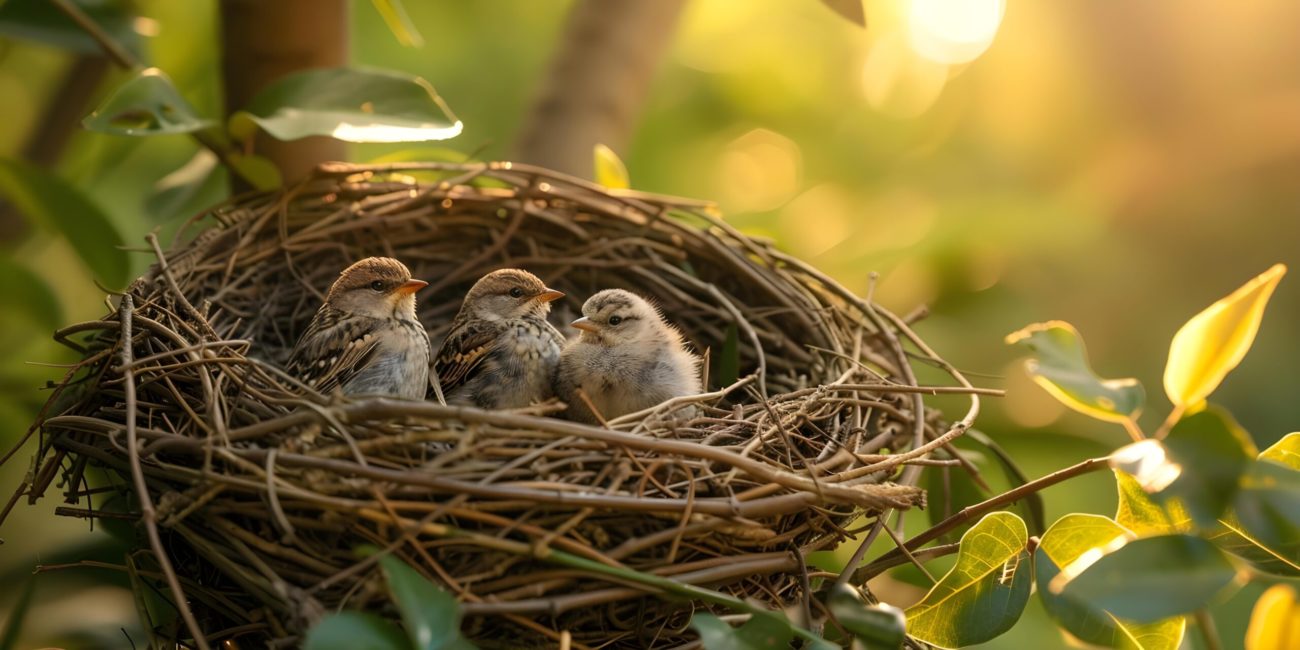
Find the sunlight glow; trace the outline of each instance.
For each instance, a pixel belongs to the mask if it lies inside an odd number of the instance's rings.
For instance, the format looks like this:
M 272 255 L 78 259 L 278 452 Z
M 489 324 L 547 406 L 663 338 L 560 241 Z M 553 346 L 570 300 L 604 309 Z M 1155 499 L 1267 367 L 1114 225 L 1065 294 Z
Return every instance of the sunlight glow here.
M 1076 560 L 1061 568 L 1060 573 L 1052 579 L 1049 585 L 1049 591 L 1054 594 L 1060 594 L 1067 583 L 1077 577 L 1103 557 L 1118 550 L 1128 543 L 1129 539 L 1125 534 L 1119 534 L 1107 542 L 1084 551 Z
M 1122 447 L 1111 455 L 1110 464 L 1112 468 L 1119 469 L 1133 476 L 1146 492 L 1153 493 L 1163 490 L 1175 481 L 1181 473 L 1181 466 L 1168 460 L 1166 450 L 1163 444 L 1157 440 L 1147 439 Z
M 361 143 L 383 143 L 445 140 L 459 135 L 463 129 L 463 123 L 459 120 L 449 126 L 440 126 L 432 124 L 425 124 L 417 126 L 397 126 L 382 124 L 354 124 L 345 122 L 341 123 L 332 131 L 331 136 L 342 141 Z
M 909 39 L 916 52 L 927 59 L 944 64 L 958 64 L 970 62 L 986 51 L 991 44 L 1001 23 L 1005 8 L 1005 0 L 911 0 L 909 12 L 908 27 Z

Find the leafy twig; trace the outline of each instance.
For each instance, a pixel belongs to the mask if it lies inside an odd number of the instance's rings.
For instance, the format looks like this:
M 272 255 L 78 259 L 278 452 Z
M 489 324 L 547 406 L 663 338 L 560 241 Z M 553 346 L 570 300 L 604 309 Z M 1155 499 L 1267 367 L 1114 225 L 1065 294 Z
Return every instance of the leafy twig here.
M 1028 495 L 1069 479 L 1108 467 L 1109 457 L 1098 457 L 1089 459 L 1067 468 L 1052 473 L 979 503 L 964 508 L 908 541 L 902 548 L 912 551 L 970 520 L 991 511 L 1019 500 Z M 895 559 L 903 555 L 901 549 L 894 549 L 868 565 L 854 572 L 852 580 L 854 584 L 861 584 L 891 565 Z

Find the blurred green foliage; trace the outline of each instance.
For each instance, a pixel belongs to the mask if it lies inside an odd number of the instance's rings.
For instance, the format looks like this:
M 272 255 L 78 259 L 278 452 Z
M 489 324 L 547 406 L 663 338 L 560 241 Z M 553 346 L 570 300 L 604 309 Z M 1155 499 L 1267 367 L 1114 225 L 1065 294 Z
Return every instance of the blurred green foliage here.
M 969 63 L 937 67 L 899 53 L 909 21 L 904 0 L 868 0 L 865 32 L 814 2 L 692 0 L 629 148 L 619 152 L 637 189 L 716 199 L 731 222 L 748 232 L 773 236 L 788 250 L 900 313 L 931 305 L 918 331 L 952 363 L 1010 391 L 1003 400 L 988 400 L 979 423 L 1034 477 L 1108 451 L 1126 440 L 1122 429 L 1073 415 L 1033 385 L 1000 338 L 1024 323 L 1058 317 L 1088 333 L 1089 354 L 1102 377 L 1119 369 L 1155 386 L 1172 333 L 1211 296 L 1224 294 L 1269 261 L 1299 266 L 1300 140 L 1300 6 L 1288 0 L 1010 3 L 990 49 Z M 408 49 L 392 37 L 382 15 L 360 0 L 353 7 L 353 63 L 398 70 L 432 80 L 466 126 L 450 148 L 486 159 L 505 157 L 538 84 L 568 3 L 505 0 L 489 3 L 406 3 L 410 23 L 425 45 Z M 116 286 L 148 265 L 149 255 L 131 255 L 122 270 L 88 264 L 73 240 L 8 214 L 0 229 L 6 308 L 0 311 L 0 444 L 18 440 L 45 398 L 39 388 L 61 371 L 41 365 L 72 360 L 50 340 L 52 324 L 97 318 L 106 308 L 93 277 Z M 226 184 L 201 165 L 194 178 L 210 180 L 192 191 L 167 193 L 169 176 L 195 159 L 196 146 L 183 135 L 140 140 L 76 131 L 54 169 L 97 207 L 69 209 L 83 216 L 99 211 L 107 228 L 131 247 L 155 227 L 166 238 L 177 223 L 222 197 Z M 214 1 L 137 0 L 138 18 L 111 22 L 143 59 L 167 72 L 200 115 L 220 115 Z M 1263 449 L 1294 428 L 1292 367 L 1274 360 L 1300 358 L 1300 292 L 1285 287 L 1274 299 L 1251 356 L 1215 394 Z M 0 6 L 1 158 L 19 159 L 28 153 L 76 56 L 47 43 L 16 39 L 4 17 L 44 3 L 11 0 Z M 119 582 L 86 580 L 42 592 L 26 631 L 50 639 L 59 611 L 111 630 L 135 620 L 134 606 Z M 108 537 L 76 520 L 53 518 L 46 504 L 18 508 L 5 527 L 0 572 L 26 571 L 55 538 L 90 543 Z M 1091 474 L 1044 491 L 1048 522 L 1072 512 L 1114 512 L 1114 479 Z M 1018 624 L 987 647 L 1053 647 L 1062 639 L 1036 598 Z M 1212 608 L 1224 639 L 1241 639 L 1260 586 L 1251 585 Z M 915 602 L 923 590 L 890 578 L 876 592 L 890 602 Z M 354 145 L 353 158 L 402 157 L 409 145 Z M 86 115 L 130 75 L 114 70 L 96 85 Z M 7 496 L 26 467 L 9 463 L 0 474 L 0 493 Z M 89 53 L 87 42 L 55 26 L 51 39 Z M 926 513 L 907 514 L 908 532 L 926 527 Z M 992 471 L 986 477 L 996 492 L 1012 485 Z M 19 594 L 0 595 L 0 612 Z

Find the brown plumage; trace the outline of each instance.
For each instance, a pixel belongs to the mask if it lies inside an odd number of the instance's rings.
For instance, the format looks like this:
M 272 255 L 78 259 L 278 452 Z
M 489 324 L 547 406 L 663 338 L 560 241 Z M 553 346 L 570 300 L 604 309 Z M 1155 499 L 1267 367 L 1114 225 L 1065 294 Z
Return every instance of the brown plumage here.
M 370 257 L 349 266 L 331 286 L 324 302 L 295 346 L 287 364 L 287 372 L 324 394 L 338 390 L 347 395 L 367 395 L 423 398 L 427 390 L 430 347 L 427 333 L 416 318 L 414 293 L 428 283 L 412 278 L 407 266 L 392 258 Z
M 495 409 L 522 407 L 550 397 L 563 338 L 547 320 L 551 302 L 565 294 L 548 288 L 536 275 L 519 269 L 502 269 L 483 276 L 470 290 L 434 360 L 433 369 L 448 403 Z

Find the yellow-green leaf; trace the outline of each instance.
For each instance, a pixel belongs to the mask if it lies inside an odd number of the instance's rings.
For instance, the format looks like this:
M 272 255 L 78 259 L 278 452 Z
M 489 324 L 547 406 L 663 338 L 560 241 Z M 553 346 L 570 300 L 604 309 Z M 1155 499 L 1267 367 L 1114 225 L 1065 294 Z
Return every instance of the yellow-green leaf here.
M 1192 318 L 1173 337 L 1164 376 L 1164 386 L 1171 401 L 1178 406 L 1195 407 L 1213 392 L 1229 372 L 1238 365 L 1250 348 L 1257 333 L 1267 302 L 1286 271 L 1286 265 L 1277 264 Z
M 1134 477 L 1121 469 L 1115 469 L 1114 474 L 1116 479 L 1118 495 L 1118 506 L 1115 521 L 1140 537 L 1190 531 L 1192 526 L 1191 517 L 1176 503 L 1170 503 L 1163 506 L 1153 501 Z
M 1050 321 L 1030 325 L 1006 337 L 1006 343 L 1025 347 L 1034 356 L 1026 362 L 1026 368 L 1032 379 L 1058 400 L 1071 408 L 1098 419 L 1117 422 L 1135 418 L 1141 411 L 1145 398 L 1145 392 L 1141 384 L 1134 378 L 1102 379 L 1091 369 L 1082 338 L 1071 324 L 1061 321 Z
M 630 185 L 629 174 L 623 162 L 611 148 L 603 144 L 596 144 L 593 150 L 595 177 L 597 183 L 611 189 L 628 189 Z
M 1296 470 L 1300 470 L 1300 432 L 1292 432 L 1259 454 L 1258 458 L 1275 462 Z
M 987 515 L 963 535 L 955 565 L 917 604 L 906 610 L 907 632 L 916 638 L 941 648 L 953 648 L 985 642 L 1000 635 L 1014 625 L 1023 611 L 1030 593 L 1032 569 L 1029 555 L 1025 547 L 1028 537 L 1024 521 L 1010 512 L 995 512 Z
M 1245 650 L 1289 650 L 1300 647 L 1300 608 L 1295 591 L 1291 586 L 1279 584 L 1271 587 L 1262 594 L 1255 604 L 1245 638 Z
M 1063 571 L 1079 571 L 1079 565 L 1103 553 L 1114 544 L 1123 543 L 1132 537 L 1132 533 L 1109 518 L 1088 514 L 1069 514 L 1054 523 L 1043 536 L 1036 552 L 1035 574 L 1039 595 L 1048 614 L 1062 627 L 1079 639 L 1104 647 L 1143 650 L 1173 650 L 1178 647 L 1184 632 L 1186 619 L 1178 616 L 1144 624 L 1121 619 L 1082 600 L 1051 591 L 1050 584 Z
M 278 188 L 282 183 L 282 177 L 277 167 L 267 158 L 255 155 L 245 155 L 237 153 L 229 155 L 226 161 L 235 172 L 258 190 L 268 190 Z

